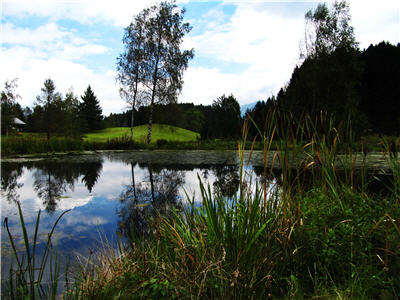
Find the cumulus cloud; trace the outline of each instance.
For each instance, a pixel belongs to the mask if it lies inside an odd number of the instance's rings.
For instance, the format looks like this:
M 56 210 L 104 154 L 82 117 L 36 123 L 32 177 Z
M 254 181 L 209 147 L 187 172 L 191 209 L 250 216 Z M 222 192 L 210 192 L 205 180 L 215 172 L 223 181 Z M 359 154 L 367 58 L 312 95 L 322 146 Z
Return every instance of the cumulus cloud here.
M 12 16 L 20 18 L 24 18 L 30 16 L 48 17 L 55 21 L 69 19 L 85 24 L 92 24 L 98 22 L 108 22 L 113 25 L 120 26 L 128 26 L 133 16 L 146 7 L 159 2 L 155 0 L 136 0 L 132 1 L 120 0 L 107 1 L 89 0 L 72 0 L 68 1 L 62 0 L 15 0 L 13 1 L 4 1 L 3 6 L 3 16 Z M 183 3 L 188 1 L 178 1 L 178 3 Z
M 204 33 L 195 36 L 191 36 L 185 40 L 185 47 L 194 47 L 196 52 L 220 61 L 246 64 L 248 67 L 240 72 L 222 72 L 220 67 L 207 68 L 198 66 L 190 67 L 185 74 L 185 84 L 182 94 L 182 100 L 197 103 L 208 103 L 224 93 L 233 93 L 241 104 L 249 103 L 261 99 L 265 99 L 279 91 L 288 81 L 295 65 L 299 63 L 299 45 L 304 35 L 304 14 L 311 8 L 316 7 L 317 1 L 311 1 L 295 6 L 291 4 L 284 5 L 271 1 L 256 1 L 252 2 L 234 1 L 224 1 L 230 5 L 235 2 L 236 8 L 235 13 L 225 22 L 226 15 L 222 11 L 223 4 L 206 14 L 201 22 L 205 28 Z M 350 12 L 356 36 L 362 49 L 373 43 L 378 43 L 383 40 L 397 44 L 400 40 L 399 2 L 387 0 L 382 2 L 370 1 L 350 1 Z
M 228 22 L 216 24 L 209 28 L 202 34 L 188 38 L 186 44 L 194 47 L 197 52 L 214 58 L 224 62 L 230 62 L 243 64 L 248 66 L 243 71 L 234 73 L 222 72 L 217 68 L 190 67 L 185 75 L 185 84 L 182 95 L 184 101 L 199 103 L 205 103 L 223 94 L 233 93 L 238 99 L 241 104 L 252 102 L 267 98 L 278 91 L 290 77 L 291 72 L 298 61 L 299 53 L 298 45 L 303 33 L 303 19 L 301 15 L 287 18 L 274 14 L 268 10 L 268 3 L 257 5 L 242 2 L 237 5 L 235 13 Z M 208 16 L 219 15 L 216 11 Z
M 92 57 L 99 54 L 107 54 L 110 50 L 103 45 L 88 41 L 72 31 L 66 29 L 55 23 L 51 22 L 36 28 L 30 28 L 18 27 L 11 23 L 3 24 L 3 45 L 0 55 L 0 62 L 2 69 L 7 71 L 0 74 L 1 82 L 15 77 L 19 78 L 17 91 L 21 96 L 20 105 L 25 106 L 31 106 L 39 93 L 45 79 L 49 78 L 53 79 L 58 90 L 64 95 L 72 85 L 74 92 L 81 96 L 89 83 L 101 102 L 102 107 L 105 114 L 118 110 L 119 112 L 124 106 L 124 102 L 120 99 L 115 81 L 115 71 L 96 72 L 79 61 L 87 57 Z
M 367 48 L 371 44 L 376 44 L 384 40 L 396 44 L 400 42 L 400 2 L 396 0 L 368 1 L 362 1 L 358 0 L 349 2 L 352 19 L 352 25 L 353 25 L 357 41 L 359 41 L 361 49 Z
M 107 21 L 119 26 L 126 26 L 129 22 L 133 14 L 138 12 L 150 2 L 144 0 L 128 1 L 124 1 L 116 0 L 112 2 L 107 1 L 85 0 L 87 1 L 76 0 L 69 1 L 39 0 L 35 1 L 25 0 L 17 0 L 15 1 L 6 1 L 3 5 L 3 14 L 6 16 L 12 16 L 22 18 L 29 16 L 49 17 L 54 21 L 67 19 L 76 21 L 82 23 L 92 23 L 102 21 Z
M 57 90 L 64 94 L 68 91 L 72 85 L 75 94 L 81 95 L 90 83 L 93 90 L 98 97 L 103 109 L 103 113 L 107 113 L 123 109 L 126 104 L 119 98 L 118 89 L 115 83 L 115 71 L 110 71 L 103 73 L 97 73 L 82 64 L 65 59 L 52 58 L 48 59 L 40 55 L 40 53 L 31 53 L 30 48 L 20 47 L 13 48 L 4 50 L 0 58 L 0 63 L 5 70 L 8 70 L 6 74 L 2 73 L 0 79 L 3 83 L 7 78 L 19 77 L 17 92 L 21 95 L 20 105 L 25 106 L 31 106 L 35 100 L 36 95 L 40 95 L 40 90 L 46 78 L 50 78 L 55 82 Z
M 15 51 L 25 47 L 29 48 L 29 57 L 45 57 L 49 58 L 54 57 L 72 60 L 78 59 L 88 55 L 93 55 L 105 53 L 108 51 L 107 47 L 98 44 L 92 43 L 78 36 L 72 32 L 62 28 L 58 24 L 51 22 L 33 29 L 18 27 L 11 23 L 7 23 L 3 25 L 3 39 L 2 41 L 6 48 Z

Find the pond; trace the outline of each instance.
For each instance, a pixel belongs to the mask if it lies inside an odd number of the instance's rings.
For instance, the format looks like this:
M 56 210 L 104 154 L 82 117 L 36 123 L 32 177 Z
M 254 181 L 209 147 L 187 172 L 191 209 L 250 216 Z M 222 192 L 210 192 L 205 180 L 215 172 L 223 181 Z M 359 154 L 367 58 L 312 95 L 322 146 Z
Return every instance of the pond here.
M 91 155 L 67 156 L 56 159 L 40 159 L 23 161 L 13 160 L 3 161 L 1 166 L 2 208 L 2 221 L 7 217 L 10 230 L 16 241 L 17 247 L 23 248 L 23 240 L 16 202 L 21 204 L 28 235 L 32 238 L 38 211 L 42 211 L 39 230 L 40 250 L 44 247 L 47 235 L 54 223 L 63 211 L 70 210 L 59 222 L 52 240 L 53 246 L 63 259 L 69 255 L 73 262 L 79 255 L 86 257 L 91 251 L 102 248 L 101 242 L 105 240 L 114 246 L 117 238 L 116 231 L 124 235 L 148 231 L 147 216 L 156 212 L 165 213 L 173 206 L 179 209 L 188 204 L 187 195 L 198 201 L 200 195 L 199 180 L 209 185 L 213 191 L 219 190 L 225 197 L 232 197 L 239 188 L 239 170 L 237 152 L 233 151 L 136 151 L 121 153 L 103 153 Z M 2 244 L 2 275 L 7 273 L 12 248 L 4 226 L 1 232 Z M 254 168 L 250 166 L 246 169 L 251 172 Z M 259 177 L 255 173 L 254 182 Z
M 117 231 L 122 236 L 149 232 L 147 217 L 158 213 L 165 214 L 173 207 L 180 209 L 188 204 L 187 194 L 196 201 L 200 198 L 199 178 L 203 183 L 210 185 L 212 191 L 218 191 L 229 198 L 235 195 L 239 187 L 239 159 L 236 151 L 135 151 L 119 153 L 110 152 L 85 155 L 65 156 L 57 159 L 3 160 L 1 166 L 1 189 L 2 221 L 7 217 L 10 230 L 16 241 L 17 247 L 23 248 L 23 241 L 16 202 L 21 204 L 28 235 L 32 237 L 38 210 L 42 211 L 39 230 L 40 245 L 39 250 L 43 249 L 48 233 L 57 219 L 63 211 L 69 210 L 59 222 L 52 240 L 53 246 L 63 259 L 70 257 L 72 262 L 81 256 L 86 257 L 93 251 L 104 248 L 102 242 L 115 246 L 117 239 Z M 263 153 L 252 153 L 252 162 L 246 167 L 246 171 L 252 174 L 252 186 L 261 181 L 263 170 Z M 1 232 L 2 244 L 2 275 L 7 274 L 10 262 L 11 247 L 7 233 L 3 226 Z M 279 171 L 276 178 L 270 178 L 268 182 L 271 193 L 278 193 Z

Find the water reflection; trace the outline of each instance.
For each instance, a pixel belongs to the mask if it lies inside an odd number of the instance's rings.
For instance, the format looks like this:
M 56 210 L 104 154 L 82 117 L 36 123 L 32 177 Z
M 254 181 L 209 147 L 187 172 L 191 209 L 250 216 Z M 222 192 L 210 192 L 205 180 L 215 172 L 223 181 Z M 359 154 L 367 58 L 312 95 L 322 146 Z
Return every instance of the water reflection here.
M 7 164 L 1 164 L 1 194 L 9 203 L 18 201 L 20 197 L 17 190 L 23 186 L 23 183 L 18 182 L 18 179 L 22 176 L 23 172 L 23 167 L 21 164 L 13 163 Z
M 43 205 L 48 213 L 53 214 L 57 207 L 57 202 L 60 198 L 67 188 L 67 184 L 66 180 L 62 177 L 57 176 L 51 166 L 36 170 L 33 175 L 34 179 L 33 187 L 39 198 L 43 200 Z
M 75 163 L 65 162 L 61 163 L 53 161 L 41 162 L 36 162 L 24 164 L 12 163 L 3 163 L 1 166 L 1 182 L 2 196 L 9 202 L 14 202 L 19 201 L 20 197 L 18 190 L 25 184 L 19 181 L 23 173 L 23 167 L 26 167 L 28 171 L 33 170 L 33 176 L 34 181 L 32 186 L 38 198 L 42 200 L 43 206 L 48 213 L 53 214 L 57 209 L 58 203 L 65 193 L 70 190 L 73 191 L 76 184 L 80 179 L 90 193 L 98 180 L 102 170 L 103 164 L 103 160 L 89 162 Z
M 119 219 L 118 223 L 119 231 L 126 237 L 142 235 L 148 236 L 150 232 L 150 223 L 154 221 L 158 214 L 165 216 L 169 214 L 171 207 L 176 207 L 181 205 L 181 199 L 178 193 L 179 188 L 184 184 L 184 172 L 170 169 L 158 168 L 151 165 L 139 165 L 141 170 L 147 170 L 148 173 L 137 185 L 135 180 L 134 165 L 136 163 L 130 162 L 131 176 L 131 184 L 125 185 L 119 199 L 121 204 L 117 211 Z
M 90 162 L 86 162 L 79 164 L 83 178 L 82 176 L 82 181 L 85 185 L 89 192 L 91 194 L 92 190 L 99 178 L 103 167 L 103 160 L 100 161 Z
M 116 240 L 116 230 L 126 237 L 133 235 L 149 234 L 151 225 L 158 213 L 168 215 L 173 207 L 179 207 L 187 204 L 185 191 L 198 202 L 200 195 L 198 175 L 205 185 L 209 184 L 213 193 L 219 192 L 226 197 L 233 197 L 239 190 L 239 167 L 230 160 L 226 151 L 221 154 L 222 158 L 218 161 L 219 153 L 213 153 L 211 158 L 201 151 L 201 156 L 196 158 L 194 152 L 183 159 L 175 153 L 162 152 L 162 162 L 156 160 L 158 152 L 140 152 L 88 157 L 70 157 L 60 160 L 17 163 L 1 163 L 2 215 L 8 217 L 12 232 L 21 236 L 18 216 L 15 202 L 20 201 L 29 235 L 33 232 L 38 209 L 45 209 L 47 213 L 42 213 L 40 229 L 43 235 L 50 230 L 62 210 L 71 209 L 69 213 L 65 215 L 57 226 L 56 233 L 53 245 L 62 252 L 86 254 L 91 249 L 97 249 L 100 236 L 106 236 L 108 240 Z M 282 183 L 283 177 L 278 170 L 272 173 L 264 172 L 264 167 L 249 167 L 245 172 L 253 172 L 253 180 L 247 184 L 254 188 L 256 182 L 261 186 L 266 186 L 269 194 L 266 199 L 272 194 L 278 199 L 279 195 L 279 187 Z M 307 189 L 306 177 L 293 172 L 294 179 L 299 178 L 302 188 Z M 2 249 L 9 246 L 7 234 L 2 231 Z M 3 259 L 7 251 L 2 252 Z
M 225 197 L 231 198 L 235 195 L 238 190 L 239 186 L 239 167 L 236 165 L 218 165 L 211 168 L 216 178 L 213 184 L 214 188 L 214 193 L 219 193 Z

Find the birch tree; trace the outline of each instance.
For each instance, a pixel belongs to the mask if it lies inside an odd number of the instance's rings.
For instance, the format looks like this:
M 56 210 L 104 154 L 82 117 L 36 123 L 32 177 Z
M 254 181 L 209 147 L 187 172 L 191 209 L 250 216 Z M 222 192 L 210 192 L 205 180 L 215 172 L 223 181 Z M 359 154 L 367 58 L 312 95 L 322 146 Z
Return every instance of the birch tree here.
M 183 71 L 187 68 L 189 59 L 193 58 L 194 50 L 181 50 L 180 47 L 186 34 L 190 32 L 191 28 L 189 23 L 183 23 L 183 17 L 185 10 L 180 8 L 172 2 L 162 2 L 158 4 L 145 9 L 134 19 L 134 23 L 129 26 L 125 33 L 124 42 L 126 48 L 119 61 L 119 70 L 120 74 L 118 79 L 121 83 L 124 82 L 125 90 L 133 94 L 133 104 L 136 100 L 138 89 L 143 88 L 144 98 L 148 96 L 146 104 L 150 106 L 149 113 L 149 117 L 147 143 L 151 143 L 151 137 L 153 118 L 154 103 L 172 103 L 177 102 L 177 97 L 183 86 Z M 127 41 L 132 41 L 132 43 L 127 43 Z
M 145 91 L 142 82 L 144 79 L 144 67 L 146 55 L 145 48 L 145 38 L 144 34 L 145 30 L 145 21 L 148 17 L 149 10 L 145 10 L 138 15 L 134 17 L 134 19 L 125 30 L 123 41 L 125 48 L 124 52 L 117 58 L 117 69 L 118 73 L 116 79 L 120 84 L 119 94 L 126 101 L 131 110 L 131 120 L 130 124 L 131 130 L 131 134 L 130 138 L 133 142 L 134 113 L 136 105 L 144 102 Z

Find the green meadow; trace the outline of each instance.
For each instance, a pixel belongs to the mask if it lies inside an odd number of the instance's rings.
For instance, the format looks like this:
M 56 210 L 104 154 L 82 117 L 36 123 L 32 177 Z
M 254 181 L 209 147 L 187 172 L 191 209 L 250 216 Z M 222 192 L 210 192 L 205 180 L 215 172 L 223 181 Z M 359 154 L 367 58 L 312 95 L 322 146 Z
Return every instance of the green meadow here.
M 158 124 L 153 124 L 152 133 L 152 143 L 162 139 L 168 141 L 180 141 L 178 142 L 195 141 L 199 136 L 199 134 L 192 131 L 177 127 L 168 125 Z M 130 138 L 130 127 L 113 127 L 85 134 L 84 136 L 84 140 L 90 142 L 104 142 L 111 139 L 121 138 L 126 137 Z M 133 128 L 134 137 L 134 141 L 140 143 L 146 143 L 148 131 L 148 125 L 141 125 Z

